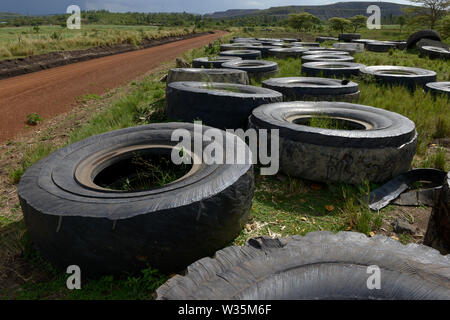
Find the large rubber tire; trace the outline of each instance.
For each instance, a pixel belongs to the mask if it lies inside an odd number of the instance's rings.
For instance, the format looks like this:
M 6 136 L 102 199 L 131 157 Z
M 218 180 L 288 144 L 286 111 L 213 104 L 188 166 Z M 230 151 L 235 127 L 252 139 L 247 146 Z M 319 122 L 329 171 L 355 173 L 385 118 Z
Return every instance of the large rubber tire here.
M 338 38 L 333 37 L 319 36 L 320 37 L 316 37 L 315 41 L 319 43 L 321 43 L 327 41 L 338 41 Z
M 438 250 L 443 254 L 450 254 L 450 173 L 449 171 L 443 182 L 442 188 L 438 196 L 436 197 L 433 209 L 429 222 L 426 234 L 424 240 L 424 244 L 428 245 Z
M 450 299 L 450 256 L 442 256 L 434 249 L 417 244 L 404 245 L 390 238 L 377 235 L 371 238 L 359 233 L 343 232 L 336 234 L 329 232 L 313 232 L 303 236 L 295 236 L 277 239 L 262 237 L 251 239 L 242 247 L 234 246 L 218 251 L 214 258 L 205 258 L 196 262 L 188 267 L 186 275 L 173 277 L 157 290 L 157 299 L 162 300 L 314 300 L 338 299 L 343 300 L 368 299 L 399 300 Z M 369 278 L 373 273 L 368 267 L 378 266 L 381 276 L 380 289 L 368 289 Z
M 242 59 L 240 60 L 257 60 L 262 58 L 261 51 L 257 50 L 250 50 L 247 49 L 243 50 L 232 50 L 223 52 L 222 51 L 220 55 L 224 57 L 238 57 Z
M 334 54 L 330 52 L 331 53 L 323 54 L 319 54 L 303 55 L 301 59 L 303 63 L 320 61 L 335 62 L 353 62 L 354 58 L 350 55 L 346 55 Z
M 448 82 L 435 82 L 427 83 L 425 87 L 425 90 L 435 95 L 446 95 L 449 99 L 450 97 L 450 81 Z
M 263 105 L 253 111 L 249 121 L 249 127 L 260 129 L 278 129 L 280 138 L 280 169 L 288 175 L 315 181 L 327 182 L 341 182 L 355 184 L 360 184 L 366 180 L 377 183 L 389 180 L 396 176 L 409 170 L 416 150 L 417 140 L 417 134 L 414 123 L 402 115 L 385 110 L 362 105 L 339 102 L 309 102 L 297 101 Z M 356 130 L 341 130 L 317 128 L 309 126 L 306 122 L 313 116 L 326 116 L 343 121 Z
M 105 168 L 110 168 L 139 148 L 161 153 L 165 150 L 170 155 L 171 150 L 178 142 L 172 141 L 172 133 L 178 129 L 186 129 L 193 139 L 202 139 L 202 133 L 194 133 L 194 124 L 174 123 L 164 123 L 128 128 L 94 136 L 63 148 L 38 162 L 25 172 L 18 187 L 18 191 L 27 229 L 31 239 L 43 256 L 58 266 L 64 268 L 77 264 L 85 275 L 99 275 L 138 271 L 148 264 L 166 273 L 180 271 L 195 260 L 212 254 L 232 241 L 240 232 L 248 217 L 253 197 L 254 183 L 252 164 L 224 165 L 207 165 L 205 160 L 199 165 L 194 165 L 192 170 L 183 178 L 160 188 L 137 192 L 125 192 L 99 188 L 93 178 Z M 244 148 L 243 141 L 223 132 L 223 139 L 229 143 L 234 140 Z M 193 155 L 202 159 L 202 151 L 192 150 Z M 211 142 L 203 142 L 204 149 Z M 212 129 L 205 126 L 204 130 Z
M 167 107 L 166 114 L 169 119 L 187 122 L 191 122 L 197 119 L 202 120 L 204 124 L 223 129 L 231 129 L 246 128 L 248 123 L 248 119 L 253 109 L 267 103 L 282 102 L 282 94 L 275 91 L 254 86 L 249 86 L 232 84 L 214 83 L 188 82 L 177 82 L 168 85 L 166 91 Z
M 419 48 L 422 57 L 423 56 L 427 56 L 432 59 L 450 60 L 450 50 L 445 49 L 440 47 L 428 46 L 423 46 Z
M 291 45 L 293 47 L 307 47 L 305 48 L 312 47 L 320 47 L 320 43 L 314 42 L 292 42 Z
M 247 46 L 256 46 L 259 44 L 252 42 L 249 42 L 245 43 L 236 43 L 222 44 L 220 47 L 220 51 L 222 52 L 232 50 L 245 50 Z
M 306 48 L 293 47 L 291 48 L 283 48 L 271 49 L 268 54 L 276 58 L 281 59 L 296 58 L 300 57 L 303 53 L 308 51 L 308 49 Z
M 244 61 L 228 62 L 223 64 L 221 67 L 235 70 L 239 70 L 247 72 L 249 78 L 259 81 L 264 79 L 269 78 L 279 73 L 278 65 L 276 62 L 263 60 L 242 60 Z
M 333 46 L 333 48 L 345 51 L 350 51 L 353 53 L 360 52 L 364 52 L 364 44 L 360 43 L 334 43 Z
M 329 48 L 324 48 L 326 49 L 320 48 L 312 48 L 303 53 L 302 56 L 313 55 L 341 55 L 348 56 L 349 54 L 350 53 L 346 51 L 342 51 Z
M 342 80 L 311 77 L 287 77 L 283 78 L 272 78 L 262 82 L 262 86 L 282 93 L 284 97 L 284 101 L 338 101 L 357 102 L 360 94 L 357 83 L 345 81 L 346 84 L 342 84 Z
M 241 58 L 232 56 L 219 56 L 214 58 L 208 57 L 203 57 L 194 59 L 192 65 L 193 68 L 199 68 L 216 69 L 220 69 L 222 65 L 224 62 L 233 61 L 237 61 L 242 60 Z
M 406 47 L 407 49 L 411 49 L 415 48 L 418 41 L 422 39 L 429 39 L 437 41 L 441 41 L 441 39 L 440 35 L 437 31 L 433 30 L 421 30 L 415 33 L 414 33 L 407 39 L 406 43 Z
M 249 50 L 257 50 L 261 52 L 261 54 L 262 58 L 266 58 L 270 56 L 270 50 L 273 49 L 279 48 L 278 46 L 268 45 L 263 45 L 261 46 L 247 46 L 246 49 Z
M 427 83 L 436 81 L 436 72 L 429 70 L 417 68 L 410 67 L 394 66 L 368 66 L 361 69 L 361 72 L 367 75 L 372 76 L 376 79 L 375 80 L 381 83 L 391 85 L 401 85 L 406 86 L 411 89 L 415 89 L 417 87 L 423 87 Z
M 359 76 L 361 68 L 366 66 L 358 63 L 344 62 L 334 63 L 336 62 L 309 62 L 302 64 L 302 73 L 306 74 L 307 76 L 314 77 L 322 75 L 326 77 L 348 78 L 352 76 Z
M 338 39 L 339 41 L 350 42 L 353 40 L 359 39 L 361 38 L 361 34 L 355 33 L 342 33 L 344 34 L 339 34 Z
M 397 44 L 389 42 L 376 41 L 374 42 L 370 42 L 365 44 L 365 48 L 367 51 L 378 52 L 387 52 L 392 49 L 396 49 L 397 48 Z
M 166 81 L 167 85 L 173 82 L 186 81 L 199 81 L 210 82 L 233 83 L 246 85 L 249 84 L 249 80 L 248 76 L 246 72 L 241 70 L 219 69 L 211 69 L 189 68 L 175 68 L 169 70 L 168 76 Z

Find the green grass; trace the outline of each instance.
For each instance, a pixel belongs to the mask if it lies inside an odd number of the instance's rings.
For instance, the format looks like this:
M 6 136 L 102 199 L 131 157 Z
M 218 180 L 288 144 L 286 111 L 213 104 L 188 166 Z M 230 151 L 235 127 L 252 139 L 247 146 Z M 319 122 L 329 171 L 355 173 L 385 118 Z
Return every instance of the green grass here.
M 56 51 L 61 51 L 85 49 L 100 46 L 104 46 L 127 43 L 139 46 L 144 39 L 156 39 L 168 36 L 180 36 L 191 32 L 193 28 L 168 28 L 161 30 L 153 26 L 129 26 L 83 25 L 81 30 L 71 30 L 58 26 L 40 26 L 38 33 L 31 27 L 6 27 L 0 28 L 0 60 L 16 58 Z
M 251 237 L 263 235 L 275 236 L 302 235 L 312 231 L 327 230 L 335 232 L 345 230 L 358 231 L 368 235 L 379 230 L 391 208 L 386 208 L 378 213 L 370 212 L 364 200 L 369 191 L 379 186 L 365 184 L 358 186 L 339 184 L 318 184 L 282 175 L 274 176 L 261 176 L 256 173 L 256 189 L 250 219 L 239 236 L 235 239 L 234 244 L 241 245 Z M 106 276 L 98 280 L 88 280 L 81 291 L 68 291 L 65 287 L 66 274 L 44 268 L 45 262 L 37 258 L 35 252 L 23 244 L 24 222 L 10 221 L 5 218 L 0 221 L 0 241 L 8 243 L 11 251 L 17 250 L 16 245 L 29 255 L 27 262 L 31 269 L 46 270 L 47 278 L 41 281 L 28 281 L 19 291 L 15 290 L 6 296 L 19 299 L 51 299 L 56 297 L 67 299 L 151 299 L 153 292 L 167 277 L 150 268 L 139 275 L 116 277 Z M 450 123 L 447 100 L 430 96 L 419 89 L 413 92 L 401 87 L 387 87 L 357 79 L 361 92 L 360 103 L 398 112 L 412 119 L 416 124 L 419 136 L 419 144 L 418 153 L 422 159 L 418 164 L 449 169 L 445 150 L 438 146 L 435 151 L 430 153 L 428 146 L 436 138 L 450 136 Z M 72 143 L 93 135 L 109 131 L 141 124 L 166 121 L 164 114 L 164 85 L 154 77 L 132 83 L 132 91 L 112 104 L 110 108 L 97 114 L 86 124 L 76 129 L 71 133 L 68 143 Z M 371 64 L 379 60 L 385 64 L 397 63 L 436 70 L 441 79 L 448 77 L 450 66 L 443 64 L 439 61 L 418 58 L 415 52 L 393 52 L 393 55 L 369 53 L 355 56 L 358 62 Z M 24 171 L 35 162 L 55 149 L 44 141 L 25 153 L 23 161 L 11 175 L 11 179 L 17 182 Z M 279 76 L 301 76 L 301 64 L 299 60 L 291 58 L 286 60 L 273 60 L 279 63 L 280 71 Z M 197 57 L 217 54 L 218 44 L 209 47 L 191 51 L 183 56 L 188 62 Z M 401 236 L 400 240 L 405 243 L 413 241 L 413 237 Z

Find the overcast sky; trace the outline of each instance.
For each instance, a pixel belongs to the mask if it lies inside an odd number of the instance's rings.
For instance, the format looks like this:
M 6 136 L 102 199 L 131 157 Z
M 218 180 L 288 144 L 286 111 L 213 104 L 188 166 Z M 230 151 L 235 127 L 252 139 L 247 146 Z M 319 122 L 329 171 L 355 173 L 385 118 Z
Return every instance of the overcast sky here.
M 0 0 L 0 12 L 13 12 L 25 14 L 36 14 L 65 13 L 67 7 L 72 4 L 79 5 L 82 10 L 87 10 L 104 9 L 116 12 L 125 12 L 129 11 L 136 12 L 174 12 L 207 13 L 218 11 L 223 11 L 229 9 L 264 9 L 275 6 L 292 5 L 313 5 L 328 4 L 338 2 L 343 2 L 346 0 L 251 0 L 154 0 Z M 388 2 L 405 3 L 411 3 L 406 0 L 393 0 Z

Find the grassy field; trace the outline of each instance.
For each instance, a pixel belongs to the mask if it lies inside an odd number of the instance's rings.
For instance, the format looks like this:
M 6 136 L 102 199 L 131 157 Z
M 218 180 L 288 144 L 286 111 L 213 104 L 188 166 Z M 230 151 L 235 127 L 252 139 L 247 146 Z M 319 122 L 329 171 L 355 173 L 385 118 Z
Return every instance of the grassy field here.
M 79 30 L 70 30 L 64 27 L 58 26 L 20 27 L 6 27 L 0 28 L 0 60 L 16 58 L 56 51 L 62 51 L 84 49 L 97 46 L 118 44 L 125 43 L 133 44 L 137 46 L 145 39 L 156 39 L 168 36 L 180 36 L 192 32 L 192 28 L 160 28 L 152 26 L 121 26 L 99 25 L 85 25 Z
M 258 235 L 283 236 L 295 234 L 303 235 L 311 231 L 326 230 L 334 231 L 351 230 L 371 235 L 380 233 L 395 237 L 404 243 L 418 241 L 411 236 L 394 233 L 391 225 L 393 213 L 398 211 L 393 205 L 375 213 L 368 210 L 367 204 L 360 200 L 376 185 L 353 186 L 341 184 L 320 184 L 281 175 L 273 176 L 261 176 L 256 174 L 256 191 L 250 219 L 239 236 L 235 239 L 234 244 L 241 245 L 250 238 Z M 154 290 L 168 278 L 150 267 L 138 275 L 127 275 L 117 278 L 108 276 L 95 280 L 87 280 L 80 291 L 70 291 L 65 288 L 66 275 L 61 270 L 56 270 L 40 258 L 38 253 L 31 248 L 24 226 L 19 204 L 0 216 L 0 242 L 3 248 L 0 252 L 0 261 L 5 261 L 16 255 L 21 255 L 28 272 L 21 286 L 0 295 L 0 298 L 35 299 L 152 299 Z M 34 162 L 66 144 L 77 141 L 95 134 L 137 125 L 166 121 L 164 114 L 164 84 L 159 81 L 161 73 L 140 81 L 132 82 L 128 93 L 112 102 L 109 106 L 69 132 L 66 139 L 57 143 L 42 138 L 31 147 L 26 148 L 20 165 L 10 168 L 10 183 L 17 183 L 22 173 Z M 441 97 L 434 98 L 419 89 L 413 92 L 401 87 L 390 88 L 358 79 L 361 92 L 360 103 L 398 112 L 415 121 L 419 135 L 419 145 L 413 167 L 437 167 L 449 171 L 449 149 L 440 142 L 450 138 L 450 124 L 449 101 Z M 354 56 L 358 62 L 369 64 L 395 64 L 426 68 L 437 71 L 439 80 L 450 80 L 450 65 L 441 61 L 418 58 L 417 53 L 394 51 L 390 53 L 365 53 Z M 280 76 L 301 76 L 301 64 L 298 59 L 274 60 L 279 63 Z M 212 47 L 194 50 L 184 55 L 186 61 L 201 56 L 218 54 L 219 42 Z M 11 152 L 19 152 L 11 141 Z M 98 103 L 107 97 L 95 97 Z M 415 219 L 407 212 L 404 217 Z M 264 33 L 266 37 L 279 35 Z M 46 138 L 47 131 L 41 135 Z

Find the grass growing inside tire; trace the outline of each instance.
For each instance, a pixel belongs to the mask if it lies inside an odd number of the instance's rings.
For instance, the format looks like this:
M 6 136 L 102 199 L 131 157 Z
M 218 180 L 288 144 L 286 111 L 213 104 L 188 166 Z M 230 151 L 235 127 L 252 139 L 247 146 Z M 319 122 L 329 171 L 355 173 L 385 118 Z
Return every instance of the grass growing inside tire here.
M 307 118 L 299 119 L 293 121 L 294 123 L 319 128 L 335 130 L 350 130 L 363 129 L 347 120 L 339 119 L 327 116 L 326 114 L 317 116 L 312 116 Z
M 377 213 L 369 211 L 365 202 L 360 200 L 377 185 L 352 186 L 337 184 L 319 184 L 282 175 L 272 176 L 260 176 L 256 167 L 256 188 L 251 217 L 233 244 L 241 245 L 250 238 L 262 235 L 276 236 L 303 235 L 312 231 L 327 230 L 335 232 L 354 230 L 370 235 L 374 233 L 393 233 L 391 222 L 392 205 Z M 54 271 L 29 244 L 21 214 L 20 206 L 16 204 L 4 215 L 0 215 L 0 283 L 4 275 L 21 279 L 20 286 L 6 291 L 0 289 L 0 299 L 152 299 L 154 290 L 168 278 L 150 267 L 138 274 L 115 277 L 107 275 L 97 280 L 87 280 L 80 291 L 69 291 L 64 284 L 68 276 L 62 271 Z M 358 80 L 361 92 L 360 104 L 370 105 L 400 113 L 412 119 L 416 124 L 419 136 L 419 146 L 413 167 L 439 167 L 450 170 L 449 146 L 444 143 L 450 140 L 450 117 L 447 100 L 431 97 L 419 89 L 412 93 L 401 87 L 388 88 Z M 11 183 L 19 181 L 22 173 L 30 166 L 53 151 L 68 143 L 72 143 L 93 135 L 122 128 L 149 123 L 166 121 L 164 115 L 164 83 L 158 82 L 162 74 L 158 74 L 153 77 L 132 83 L 130 92 L 119 98 L 105 110 L 100 112 L 73 130 L 67 130 L 68 138 L 58 144 L 49 143 L 47 139 L 38 142 L 34 147 L 26 148 L 22 162 L 11 171 Z M 419 58 L 417 54 L 394 51 L 393 55 L 367 52 L 363 55 L 356 55 L 357 62 L 371 64 L 400 64 L 435 70 L 440 81 L 450 78 L 450 66 L 439 61 Z M 291 58 L 284 60 L 273 59 L 280 67 L 280 77 L 301 76 L 301 60 Z M 207 55 L 217 55 L 219 46 L 215 45 L 204 49 L 191 51 L 183 57 L 187 60 Z M 12 265 L 16 267 L 13 271 L 2 267 L 2 262 L 15 260 L 20 261 Z M 412 236 L 397 235 L 403 243 L 418 241 Z M 11 146 L 11 152 L 16 152 L 19 147 Z

